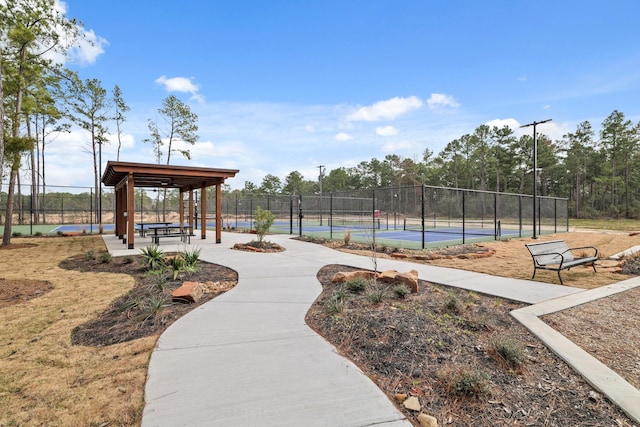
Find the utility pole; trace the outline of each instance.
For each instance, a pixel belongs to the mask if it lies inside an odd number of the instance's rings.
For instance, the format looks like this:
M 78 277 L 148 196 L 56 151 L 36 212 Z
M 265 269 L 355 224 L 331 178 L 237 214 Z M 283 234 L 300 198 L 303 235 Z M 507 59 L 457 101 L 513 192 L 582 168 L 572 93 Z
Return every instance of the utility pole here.
M 538 239 L 537 232 L 537 139 L 536 126 L 540 124 L 546 123 L 551 121 L 553 119 L 548 119 L 541 121 L 535 122 L 520 126 L 523 128 L 533 126 L 533 239 Z
M 323 204 L 323 194 L 322 183 L 324 175 L 325 170 L 325 166 L 324 165 L 320 165 L 318 166 L 319 170 L 319 183 L 320 195 L 319 208 L 320 222 L 320 226 L 324 225 L 323 224 L 322 206 Z

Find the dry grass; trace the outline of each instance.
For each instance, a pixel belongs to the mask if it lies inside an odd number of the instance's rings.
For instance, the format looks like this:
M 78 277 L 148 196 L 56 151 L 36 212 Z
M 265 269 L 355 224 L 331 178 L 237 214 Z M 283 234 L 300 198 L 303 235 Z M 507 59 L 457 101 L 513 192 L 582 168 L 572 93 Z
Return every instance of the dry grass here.
M 134 283 L 130 276 L 105 273 L 85 273 L 62 269 L 57 266 L 63 259 L 92 250 L 98 252 L 105 249 L 101 236 L 13 239 L 14 244 L 26 242 L 37 246 L 0 251 L 0 275 L 6 279 L 25 279 L 48 280 L 55 288 L 39 298 L 0 309 L 0 426 L 27 425 L 68 426 L 133 425 L 138 424 L 143 407 L 144 387 L 149 358 L 157 337 L 150 337 L 102 348 L 71 346 L 72 328 L 92 320 L 106 309 L 112 301 L 129 291 Z M 531 259 L 524 245 L 529 239 L 483 244 L 496 249 L 496 254 L 490 258 L 436 260 L 433 264 L 528 279 L 532 273 Z M 570 233 L 543 237 L 539 240 L 563 239 L 571 246 L 596 245 L 604 257 L 640 244 L 640 236 L 631 237 L 624 233 Z M 566 285 L 591 288 L 618 281 L 629 277 L 599 269 L 595 275 L 589 267 L 562 272 Z M 557 275 L 552 272 L 539 272 L 535 279 L 557 284 Z
M 71 332 L 73 328 L 96 317 L 116 298 L 126 293 L 133 285 L 133 278 L 124 275 L 67 271 L 58 267 L 59 262 L 72 255 L 105 249 L 102 237 L 91 237 L 27 239 L 29 243 L 38 246 L 0 251 L 0 270 L 4 279 L 30 278 L 50 281 L 54 286 L 53 290 L 38 298 L 3 308 L 0 313 L 0 425 L 38 425 L 57 426 L 80 425 L 136 425 L 142 411 L 144 386 L 149 357 L 157 337 L 150 337 L 123 344 L 100 348 L 71 346 Z M 21 239 L 13 239 L 13 243 L 20 243 Z
M 531 256 L 524 244 L 540 241 L 557 240 L 564 240 L 569 247 L 575 247 L 594 246 L 598 249 L 600 258 L 605 258 L 640 244 L 640 235 L 632 236 L 625 232 L 591 232 L 581 231 L 541 237 L 537 240 L 529 239 L 515 239 L 482 243 L 481 245 L 496 250 L 495 254 L 490 257 L 470 260 L 457 258 L 432 260 L 429 264 L 479 272 L 495 275 L 523 279 L 531 279 L 533 271 L 533 264 Z M 624 280 L 629 277 L 601 266 L 602 262 L 596 262 L 598 272 L 594 273 L 590 266 L 581 266 L 568 270 L 564 270 L 561 274 L 565 285 L 586 289 L 590 289 Z M 535 281 L 560 284 L 556 272 L 539 270 L 536 275 Z

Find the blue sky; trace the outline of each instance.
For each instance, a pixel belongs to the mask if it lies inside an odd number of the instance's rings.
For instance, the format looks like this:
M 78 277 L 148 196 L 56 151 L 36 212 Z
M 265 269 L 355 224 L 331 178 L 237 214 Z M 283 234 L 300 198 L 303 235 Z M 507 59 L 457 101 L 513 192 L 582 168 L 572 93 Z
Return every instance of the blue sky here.
M 295 169 L 309 179 L 317 179 L 319 164 L 331 169 L 393 154 L 420 160 L 425 147 L 437 153 L 449 142 L 484 123 L 517 126 L 536 120 L 554 119 L 537 129 L 557 140 L 586 119 L 598 130 L 601 121 L 616 108 L 635 121 L 639 120 L 640 68 L 639 25 L 640 3 L 635 0 L 589 1 L 482 1 L 282 0 L 184 1 L 64 0 L 65 15 L 81 20 L 96 45 L 78 51 L 69 67 L 78 71 L 82 79 L 97 78 L 108 91 L 118 84 L 131 110 L 124 125 L 125 139 L 120 161 L 153 162 L 152 147 L 140 142 L 149 135 L 147 119 L 156 119 L 162 100 L 173 93 L 199 115 L 199 141 L 192 149 L 192 160 L 174 158 L 176 164 L 239 169 L 237 177 L 228 181 L 232 188 L 242 188 L 247 180 L 259 185 L 267 173 L 282 178 Z M 59 136 L 48 149 L 47 178 L 48 184 L 92 185 L 91 157 L 83 148 L 89 136 L 79 131 Z M 104 147 L 103 160 L 115 159 L 115 143 Z

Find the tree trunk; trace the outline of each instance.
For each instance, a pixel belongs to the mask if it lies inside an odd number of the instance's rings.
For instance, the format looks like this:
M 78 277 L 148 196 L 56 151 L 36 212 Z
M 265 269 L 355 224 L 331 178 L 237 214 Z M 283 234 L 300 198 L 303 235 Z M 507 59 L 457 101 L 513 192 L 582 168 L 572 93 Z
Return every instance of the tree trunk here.
M 10 177 L 9 187 L 7 193 L 7 200 L 6 215 L 3 238 L 2 246 L 6 246 L 10 245 L 10 243 L 12 232 L 12 222 L 14 198 L 14 190 L 16 179 L 18 175 L 18 168 L 12 168 L 11 172 Z
M 2 179 L 3 175 L 4 153 L 4 106 L 3 83 L 2 85 L 3 76 L 2 61 L 0 61 L 0 196 L 2 193 Z

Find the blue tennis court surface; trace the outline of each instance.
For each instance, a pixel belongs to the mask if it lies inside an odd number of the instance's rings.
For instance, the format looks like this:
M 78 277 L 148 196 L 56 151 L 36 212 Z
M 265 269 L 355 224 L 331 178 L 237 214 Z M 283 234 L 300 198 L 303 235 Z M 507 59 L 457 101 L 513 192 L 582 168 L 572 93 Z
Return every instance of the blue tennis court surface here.
M 61 225 L 51 230 L 52 233 L 63 232 L 82 232 L 84 231 L 88 233 L 98 233 L 100 228 L 99 224 L 69 224 L 67 225 Z M 115 230 L 115 224 L 103 224 L 102 227 L 103 232 L 111 232 Z
M 424 243 L 435 243 L 439 246 L 446 245 L 460 244 L 464 241 L 469 242 L 475 242 L 491 240 L 495 238 L 493 229 L 465 229 L 452 227 L 439 229 L 431 228 L 424 229 Z M 322 225 L 312 221 L 302 221 L 302 234 L 341 240 L 346 232 L 350 232 L 355 241 L 370 241 L 373 237 L 373 229 L 364 227 L 354 227 L 330 226 L 327 222 Z M 416 230 L 390 229 L 375 229 L 375 238 L 388 244 L 396 240 L 398 246 L 403 246 L 400 242 L 404 241 L 409 246 L 419 245 L 423 240 L 423 232 Z M 50 232 L 76 232 L 99 233 L 99 224 L 68 224 L 56 227 Z M 300 227 L 297 221 L 293 223 L 281 220 L 275 222 L 271 229 L 271 233 L 289 234 L 296 235 L 300 234 Z M 250 229 L 253 225 L 251 221 L 226 221 L 223 226 L 238 229 Z M 515 229 L 501 229 L 500 237 L 506 238 L 517 237 L 521 234 Z M 103 224 L 102 231 L 106 233 L 113 232 L 115 228 L 114 224 Z M 215 221 L 206 221 L 206 228 L 215 229 Z M 136 224 L 134 228 L 137 232 L 140 226 Z M 203 226 L 199 222 L 198 228 Z

